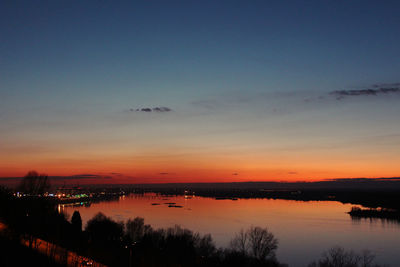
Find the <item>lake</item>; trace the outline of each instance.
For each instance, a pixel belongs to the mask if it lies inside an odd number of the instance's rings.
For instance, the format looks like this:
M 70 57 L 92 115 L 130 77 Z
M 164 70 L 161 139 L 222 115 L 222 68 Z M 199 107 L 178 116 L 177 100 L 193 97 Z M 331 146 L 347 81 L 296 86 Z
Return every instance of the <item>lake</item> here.
M 277 255 L 278 260 L 293 267 L 304 266 L 320 257 L 321 253 L 333 246 L 337 245 L 360 252 L 365 249 L 372 251 L 376 256 L 377 262 L 388 264 L 393 267 L 400 266 L 400 223 L 383 220 L 372 220 L 368 219 L 352 220 L 347 213 L 354 205 L 331 201 L 305 201 L 258 199 L 218 200 L 195 196 L 162 196 L 149 193 L 142 195 L 134 194 L 120 197 L 119 200 L 93 203 L 89 206 L 76 206 L 60 205 L 59 209 L 70 215 L 77 209 L 80 213 L 83 221 L 83 225 L 97 213 L 101 212 L 117 221 L 122 221 L 139 216 L 144 218 L 146 224 L 150 224 L 153 228 L 168 227 L 178 224 L 193 231 L 203 234 L 211 234 L 217 246 L 222 247 L 228 246 L 230 239 L 242 228 L 253 226 L 267 227 L 279 240 Z M 177 207 L 169 207 L 167 203 L 176 203 Z M 156 203 L 161 205 L 151 205 Z

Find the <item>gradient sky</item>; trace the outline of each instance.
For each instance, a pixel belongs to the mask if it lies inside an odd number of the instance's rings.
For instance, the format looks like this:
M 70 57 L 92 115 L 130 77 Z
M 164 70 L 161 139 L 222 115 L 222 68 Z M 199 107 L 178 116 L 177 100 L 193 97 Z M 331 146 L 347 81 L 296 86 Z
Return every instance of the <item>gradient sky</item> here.
M 0 177 L 18 177 L 33 169 L 54 176 L 73 176 L 101 182 L 158 182 L 289 181 L 349 177 L 400 177 L 400 1 L 128 1 L 100 1 L 0 1 Z

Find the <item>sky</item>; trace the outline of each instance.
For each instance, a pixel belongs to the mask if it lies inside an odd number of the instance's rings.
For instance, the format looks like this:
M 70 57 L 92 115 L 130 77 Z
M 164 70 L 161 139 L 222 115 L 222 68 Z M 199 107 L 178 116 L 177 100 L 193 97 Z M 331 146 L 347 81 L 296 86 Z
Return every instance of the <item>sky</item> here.
M 0 1 L 0 177 L 21 177 L 31 170 L 82 181 L 104 183 L 222 182 L 251 181 L 312 181 L 333 178 L 370 177 L 400 177 L 400 28 L 400 1 L 102 1 L 71 1 Z

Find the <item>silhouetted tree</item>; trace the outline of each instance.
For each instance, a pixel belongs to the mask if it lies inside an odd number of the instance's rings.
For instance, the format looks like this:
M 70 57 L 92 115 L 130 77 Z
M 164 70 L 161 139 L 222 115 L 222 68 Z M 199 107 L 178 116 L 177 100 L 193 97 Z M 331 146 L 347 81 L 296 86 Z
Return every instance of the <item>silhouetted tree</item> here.
M 38 172 L 34 171 L 29 171 L 25 176 L 21 182 L 18 188 L 18 189 L 26 194 L 33 195 L 37 195 L 45 193 L 50 187 L 50 183 L 47 174 L 39 174 Z
M 105 244 L 103 243 L 113 242 L 118 243 L 121 239 L 123 235 L 123 223 L 118 223 L 114 221 L 110 218 L 99 212 L 90 220 L 89 220 L 85 229 L 88 234 L 91 241 Z
M 197 252 L 201 257 L 208 257 L 212 255 L 216 252 L 216 248 L 214 243 L 210 234 L 204 235 L 202 238 L 200 235 L 196 234 L 196 238 L 195 245 Z
M 235 236 L 231 241 L 230 244 L 231 249 L 235 251 L 240 253 L 245 254 L 247 253 L 249 248 L 248 236 L 247 232 L 249 231 L 244 231 L 244 229 L 241 229 Z
M 126 222 L 125 227 L 126 225 L 126 234 L 128 235 L 132 242 L 137 242 L 143 238 L 144 234 L 145 234 L 152 230 L 151 226 L 149 225 L 145 225 L 144 222 L 144 218 L 138 217 L 137 217 L 132 220 L 130 219 Z
M 314 262 L 308 265 L 308 267 L 379 267 L 383 266 L 378 264 L 374 263 L 375 256 L 371 252 L 367 250 L 363 251 L 361 255 L 356 253 L 353 251 L 346 251 L 344 248 L 336 246 L 323 253 L 322 258 L 318 262 Z
M 74 212 L 71 219 L 71 223 L 73 227 L 76 231 L 81 232 L 82 230 L 82 221 L 79 211 L 74 211 Z
M 277 249 L 278 241 L 273 234 L 269 232 L 267 228 L 255 227 L 251 227 L 248 232 L 250 247 L 251 255 L 259 259 L 263 259 L 268 258 L 275 257 L 275 250 Z
M 271 259 L 275 258 L 275 251 L 278 246 L 278 241 L 271 232 L 269 232 L 267 228 L 255 227 L 251 226 L 247 231 L 241 230 L 231 241 L 230 246 L 232 250 L 243 254 L 248 255 L 260 260 Z

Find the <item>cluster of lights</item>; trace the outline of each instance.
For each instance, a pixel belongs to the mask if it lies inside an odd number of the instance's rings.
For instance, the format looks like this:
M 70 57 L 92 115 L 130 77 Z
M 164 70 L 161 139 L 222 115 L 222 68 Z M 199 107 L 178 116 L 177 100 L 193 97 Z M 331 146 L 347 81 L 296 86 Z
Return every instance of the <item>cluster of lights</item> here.
M 57 193 L 57 194 L 45 192 L 47 193 L 43 194 L 44 197 L 49 197 L 66 198 L 84 198 L 89 197 L 89 195 L 85 194 L 78 194 L 74 195 L 62 193 Z M 13 194 L 13 195 L 19 198 L 25 196 L 29 196 L 29 194 L 24 194 L 20 192 L 17 192 Z M 90 196 L 91 198 L 92 194 L 90 194 Z
M 86 194 L 79 194 L 75 195 L 67 194 L 62 194 L 60 193 L 56 195 L 59 198 L 63 197 L 63 198 L 67 197 L 65 198 L 84 198 L 89 196 Z

